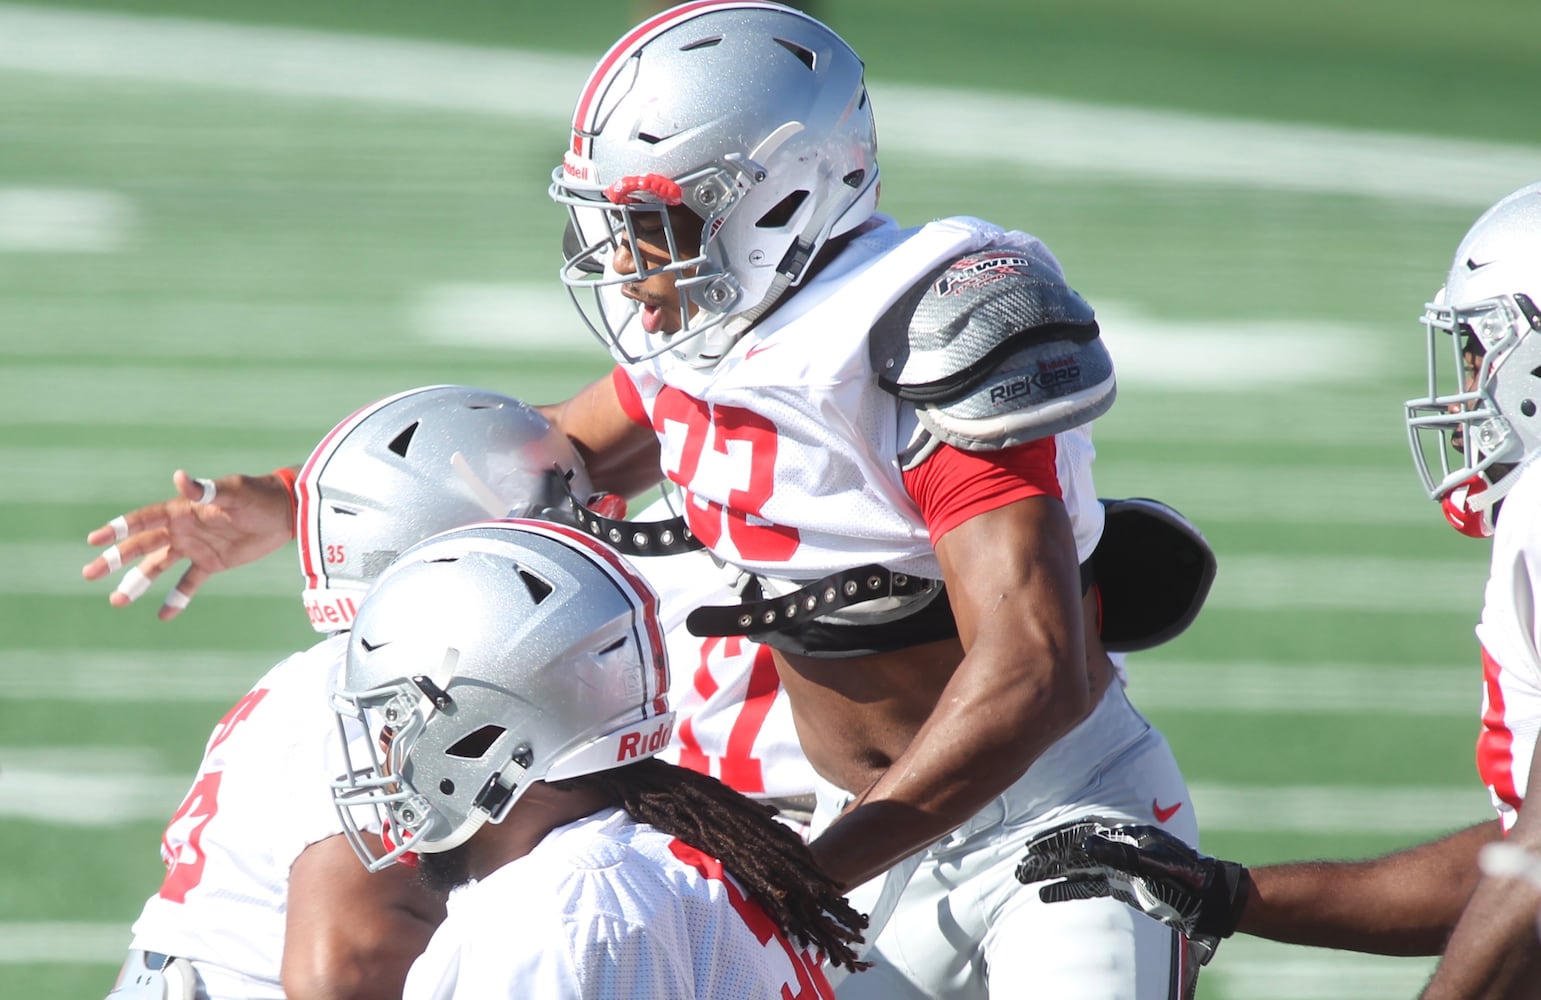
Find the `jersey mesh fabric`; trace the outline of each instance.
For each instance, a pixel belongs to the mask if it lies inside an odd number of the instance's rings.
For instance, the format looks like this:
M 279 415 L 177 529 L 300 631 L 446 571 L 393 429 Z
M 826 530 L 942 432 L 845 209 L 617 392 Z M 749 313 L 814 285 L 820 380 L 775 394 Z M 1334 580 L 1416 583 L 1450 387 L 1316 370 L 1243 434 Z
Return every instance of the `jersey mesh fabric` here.
M 786 696 L 767 648 L 744 637 L 703 638 L 692 635 L 683 625 L 687 613 L 702 604 L 727 605 L 739 600 L 729 587 L 727 573 L 704 551 L 636 559 L 634 563 L 658 593 L 670 665 L 669 706 L 677 712 L 673 739 L 660 756 L 670 762 L 709 774 L 748 796 L 786 798 L 813 795 L 812 769 L 801 752 Z M 657 521 L 673 516 L 672 508 L 662 499 L 637 515 L 639 521 Z
M 435 1000 L 452 997 L 623 1000 L 639 997 L 721 1000 L 782 996 L 785 985 L 794 996 L 800 991 L 798 970 L 778 935 L 762 943 L 733 901 L 742 891 L 731 881 L 707 877 L 677 856 L 674 838 L 615 809 L 608 809 L 551 832 L 529 853 L 456 892 L 450 899 L 449 915 L 409 974 L 404 1000 Z
M 1512 827 L 1526 792 L 1527 779 L 1541 727 L 1541 610 L 1533 596 L 1541 590 L 1541 473 L 1531 462 L 1503 502 L 1493 533 L 1491 571 L 1485 590 L 1481 620 L 1476 629 L 1484 664 L 1483 726 L 1477 745 L 1477 765 L 1506 829 Z
M 328 697 L 343 665 L 347 636 L 337 634 L 273 667 L 214 729 L 192 788 L 164 834 L 162 850 L 169 869 L 161 890 L 147 902 L 133 928 L 133 946 L 194 961 L 210 997 L 282 998 L 280 976 L 290 867 L 307 845 L 342 832 L 327 782 L 343 770 L 343 753 Z
M 949 219 L 906 234 L 888 220 L 877 230 L 857 238 L 806 286 L 763 321 L 713 370 L 696 370 L 667 354 L 625 368 L 635 394 L 622 389 L 623 404 L 634 414 L 638 406 L 659 435 L 665 473 L 686 490 L 693 531 L 722 557 L 764 576 L 806 580 L 873 561 L 901 573 L 933 578 L 940 575 L 927 528 L 899 473 L 901 402 L 878 386 L 866 351 L 866 333 L 884 308 L 943 259 L 985 245 L 1024 244 L 1034 238 L 969 219 Z M 1062 485 L 1080 550 L 1088 555 L 1101 531 L 1100 506 L 1090 488 L 1090 442 L 1061 450 L 1065 460 L 1087 463 Z

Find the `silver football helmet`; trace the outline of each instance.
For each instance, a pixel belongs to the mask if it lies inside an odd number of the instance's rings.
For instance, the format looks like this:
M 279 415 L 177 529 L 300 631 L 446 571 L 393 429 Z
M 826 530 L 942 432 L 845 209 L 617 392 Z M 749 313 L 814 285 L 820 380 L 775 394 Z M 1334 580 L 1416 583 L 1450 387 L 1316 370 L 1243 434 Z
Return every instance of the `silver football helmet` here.
M 360 770 L 333 783 L 333 799 L 351 842 L 371 871 L 386 867 L 408 852 L 437 853 L 460 846 L 486 822 L 500 823 L 532 781 L 559 780 L 625 765 L 654 755 L 668 743 L 674 721 L 666 700 L 668 677 L 656 594 L 618 553 L 573 527 L 546 521 L 506 520 L 480 523 L 440 534 L 407 551 L 382 575 L 363 602 L 350 638 L 344 679 L 333 699 L 343 740 L 351 723 L 362 722 L 380 752 Z M 387 832 L 385 852 L 377 855 L 360 832 L 382 826 Z
M 625 364 L 672 351 L 694 365 L 710 368 L 788 288 L 799 283 L 826 240 L 855 229 L 875 212 L 878 188 L 875 129 L 859 56 L 832 30 L 800 11 L 767 2 L 692 2 L 663 12 L 634 28 L 608 51 L 586 82 L 575 109 L 571 145 L 552 177 L 551 197 L 569 208 L 571 218 L 561 275 L 589 328 Z M 678 334 L 650 334 L 636 320 L 637 304 L 619 296 L 620 286 L 662 271 L 677 274 L 682 307 Z M 660 215 L 672 260 L 661 267 L 618 274 L 611 261 L 618 240 L 636 247 L 636 225 L 645 213 L 655 228 Z M 683 205 L 700 220 L 700 234 L 682 242 L 669 223 L 668 208 Z M 687 255 L 678 248 L 698 244 L 700 253 Z
M 565 483 L 580 500 L 589 495 L 588 476 L 568 440 L 531 406 L 506 395 L 468 387 L 447 385 L 412 389 L 364 407 L 333 429 L 312 453 L 296 480 L 297 515 L 296 534 L 304 582 L 303 601 L 314 629 L 329 633 L 349 628 L 365 590 L 398 553 L 434 533 L 490 517 L 536 513 L 546 508 L 561 508 Z
M 1541 183 L 1533 183 L 1505 197 L 1482 214 L 1460 243 L 1443 290 L 1425 308 L 1428 380 L 1426 395 L 1406 401 L 1406 418 L 1415 465 L 1431 498 L 1445 502 L 1453 524 L 1466 533 L 1482 533 L 1480 524 L 1467 532 L 1448 508 L 1452 495 L 1480 518 L 1512 487 L 1521 464 L 1541 446 L 1541 269 Z

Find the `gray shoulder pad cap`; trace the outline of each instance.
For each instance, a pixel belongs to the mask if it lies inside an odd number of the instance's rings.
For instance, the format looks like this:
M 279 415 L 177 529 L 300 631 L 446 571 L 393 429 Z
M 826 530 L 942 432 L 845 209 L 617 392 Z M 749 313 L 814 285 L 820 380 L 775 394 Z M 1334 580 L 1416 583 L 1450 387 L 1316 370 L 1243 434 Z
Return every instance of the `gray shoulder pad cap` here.
M 869 337 L 869 357 L 882 388 L 917 405 L 922 424 L 942 441 L 967 450 L 990 450 L 1024 443 L 1084 424 L 1107 411 L 1116 396 L 1112 360 L 1102 342 L 1092 307 L 1066 283 L 1055 259 L 1036 240 L 1025 247 L 991 247 L 944 263 L 899 299 L 875 322 Z

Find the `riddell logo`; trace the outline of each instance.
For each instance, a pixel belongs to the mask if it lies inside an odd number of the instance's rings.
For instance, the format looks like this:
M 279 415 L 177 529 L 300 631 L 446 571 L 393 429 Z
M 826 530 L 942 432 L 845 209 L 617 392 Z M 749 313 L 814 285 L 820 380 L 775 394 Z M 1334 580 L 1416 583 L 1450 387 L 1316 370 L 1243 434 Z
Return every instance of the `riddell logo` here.
M 566 177 L 583 182 L 590 181 L 593 175 L 592 164 L 585 158 L 576 155 L 569 151 L 563 156 L 563 172 Z
M 666 746 L 672 733 L 672 720 L 659 725 L 651 734 L 638 731 L 624 734 L 621 738 L 616 759 L 617 762 L 638 758 L 643 755 L 656 752 Z
M 311 600 L 306 603 L 306 609 L 312 625 L 325 625 L 345 626 L 350 625 L 356 614 L 356 605 L 351 597 L 338 597 L 327 600 Z

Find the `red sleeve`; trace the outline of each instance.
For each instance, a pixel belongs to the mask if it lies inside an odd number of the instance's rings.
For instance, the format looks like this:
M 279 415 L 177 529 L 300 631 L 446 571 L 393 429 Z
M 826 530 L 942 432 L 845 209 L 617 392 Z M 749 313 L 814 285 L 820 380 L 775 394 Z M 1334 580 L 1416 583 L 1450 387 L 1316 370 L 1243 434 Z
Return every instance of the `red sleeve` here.
M 616 390 L 622 409 L 629 418 L 636 423 L 651 427 L 651 422 L 644 407 L 640 396 L 634 384 L 621 366 L 617 365 L 612 371 L 612 382 Z
M 1055 442 L 1052 436 L 1010 448 L 985 452 L 966 452 L 944 444 L 918 466 L 903 473 L 905 486 L 920 508 L 934 545 L 947 532 L 967 519 L 1031 496 L 1063 497 L 1057 475 Z

